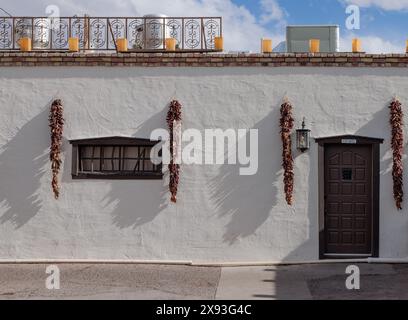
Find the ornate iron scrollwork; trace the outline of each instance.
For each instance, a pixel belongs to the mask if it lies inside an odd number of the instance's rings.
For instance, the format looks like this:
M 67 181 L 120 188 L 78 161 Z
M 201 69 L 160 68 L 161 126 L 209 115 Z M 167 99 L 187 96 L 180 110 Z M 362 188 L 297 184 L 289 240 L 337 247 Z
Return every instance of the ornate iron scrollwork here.
M 124 38 L 125 36 L 125 22 L 119 19 L 110 19 L 107 21 L 111 24 L 112 34 L 110 30 L 109 31 L 109 39 L 110 39 L 109 43 L 109 47 L 111 48 L 115 48 L 115 44 L 114 42 L 119 38 Z M 113 37 L 112 39 L 112 35 L 113 33 Z
M 176 39 L 176 44 L 177 46 L 181 46 L 182 37 L 181 36 L 182 28 L 181 23 L 179 20 L 175 19 L 171 19 L 167 21 L 167 25 L 168 33 L 170 37 Z
M 37 19 L 33 19 L 34 23 L 33 30 L 34 31 L 33 38 L 33 48 L 37 49 L 41 49 L 50 48 L 50 42 L 51 24 L 49 19 L 41 18 Z
M 22 18 L 17 18 L 19 19 L 15 19 L 14 34 L 14 40 L 15 44 L 14 44 L 16 48 L 19 48 L 19 40 L 24 37 L 31 37 L 32 31 L 31 27 L 32 25 L 32 20 L 27 18 L 28 19 Z
M 183 50 L 193 50 L 202 51 L 215 49 L 214 38 L 221 35 L 221 18 L 213 17 L 191 17 L 187 18 L 150 16 L 142 17 L 113 17 L 109 18 L 93 17 L 79 17 L 75 16 L 62 18 L 54 17 L 0 17 L 0 50 L 19 49 L 18 41 L 23 37 L 31 38 L 33 50 L 67 50 L 69 37 L 78 38 L 80 50 L 115 50 L 115 40 L 126 37 L 131 50 L 165 50 L 165 38 L 172 38 L 176 40 L 176 49 Z
M 160 19 L 146 19 L 146 30 L 145 34 L 146 38 L 146 48 L 149 49 L 157 49 L 163 46 L 163 28 L 165 27 Z
M 215 45 L 215 43 L 214 38 L 220 35 L 220 27 L 219 22 L 213 19 L 209 19 L 204 23 L 205 37 L 206 45 L 208 49 L 214 49 Z
M 144 27 L 143 20 L 139 19 L 130 19 L 132 20 L 128 20 L 128 33 L 127 35 L 130 47 L 133 49 L 139 49 L 139 50 L 144 48 Z
M 0 48 L 3 49 L 10 49 L 12 46 L 12 19 L 2 18 L 0 20 Z
M 196 49 L 200 44 L 201 43 L 200 38 L 201 37 L 200 24 L 197 20 L 192 19 L 188 19 L 185 23 L 185 34 L 185 47 L 189 48 L 190 49 Z
M 91 19 L 90 26 L 90 48 L 93 49 L 99 49 L 103 48 L 106 44 L 107 41 L 106 36 L 107 35 L 106 30 L 107 32 L 106 25 L 106 20 L 98 18 L 96 19 Z
M 53 19 L 52 24 L 52 29 L 53 33 L 52 40 L 52 46 L 53 48 L 62 49 L 67 47 L 68 43 L 68 22 L 65 20 L 60 19 L 56 18 L 58 19 Z
M 84 49 L 86 45 L 85 26 L 85 22 L 84 18 L 75 18 L 77 19 L 73 20 L 71 28 L 71 33 L 72 37 L 75 37 L 79 39 L 79 47 L 82 49 Z

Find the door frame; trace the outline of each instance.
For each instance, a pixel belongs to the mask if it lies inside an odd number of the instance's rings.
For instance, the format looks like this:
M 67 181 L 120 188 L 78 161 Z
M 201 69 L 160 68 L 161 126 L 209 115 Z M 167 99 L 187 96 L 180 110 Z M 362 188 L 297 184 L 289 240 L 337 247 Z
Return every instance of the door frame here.
M 325 201 L 324 197 L 325 191 L 325 144 L 351 145 L 367 145 L 371 146 L 372 164 L 372 237 L 371 242 L 372 248 L 370 257 L 379 257 L 379 227 L 380 175 L 380 144 L 382 144 L 385 139 L 359 136 L 355 135 L 342 135 L 340 136 L 336 136 L 317 138 L 315 140 L 318 145 L 318 187 L 319 199 L 318 203 L 319 221 L 319 259 L 326 259 L 325 254 L 325 218 L 324 214 L 325 210 Z M 351 258 L 368 257 L 363 255 L 340 255 L 338 256 L 329 257 L 338 259 L 345 258 Z

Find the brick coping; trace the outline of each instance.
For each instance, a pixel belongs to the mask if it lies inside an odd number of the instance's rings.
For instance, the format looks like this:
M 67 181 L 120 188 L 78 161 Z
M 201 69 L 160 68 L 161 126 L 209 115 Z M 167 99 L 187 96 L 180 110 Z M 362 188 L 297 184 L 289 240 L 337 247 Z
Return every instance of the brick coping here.
M 408 54 L 377 54 L 355 53 L 282 53 L 260 54 L 236 54 L 174 53 L 81 53 L 55 52 L 0 52 L 0 67 L 15 66 L 126 66 L 153 67 L 304 67 L 408 67 Z

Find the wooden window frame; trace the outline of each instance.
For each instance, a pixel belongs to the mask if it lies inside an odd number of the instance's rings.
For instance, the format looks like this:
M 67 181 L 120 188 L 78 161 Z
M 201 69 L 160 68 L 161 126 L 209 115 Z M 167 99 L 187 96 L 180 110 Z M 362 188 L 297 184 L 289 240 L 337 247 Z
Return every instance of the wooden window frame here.
M 80 152 L 80 148 L 85 146 L 106 147 L 144 147 L 153 147 L 161 141 L 154 141 L 147 139 L 128 137 L 116 137 L 108 137 L 71 140 L 69 141 L 72 146 L 72 163 L 71 174 L 73 179 L 93 179 L 116 180 L 159 180 L 163 179 L 162 164 L 157 165 L 157 172 L 151 172 L 137 171 L 133 174 L 107 173 L 102 173 L 82 172 L 79 170 Z

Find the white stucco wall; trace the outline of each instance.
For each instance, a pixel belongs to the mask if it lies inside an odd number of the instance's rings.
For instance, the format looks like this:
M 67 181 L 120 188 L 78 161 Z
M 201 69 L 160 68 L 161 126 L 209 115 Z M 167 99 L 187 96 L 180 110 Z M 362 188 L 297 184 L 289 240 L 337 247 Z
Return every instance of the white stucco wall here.
M 392 191 L 389 115 L 388 103 L 396 93 L 404 105 L 408 106 L 408 69 L 338 68 L 123 68 L 38 67 L 34 68 L 1 68 L 0 76 L 0 259 L 71 259 L 124 259 L 216 261 L 262 261 L 318 259 L 317 148 L 315 142 L 307 153 L 301 155 L 295 148 L 295 190 L 293 207 L 288 207 L 284 201 L 281 164 L 281 145 L 279 133 L 279 108 L 284 95 L 290 96 L 298 126 L 305 115 L 313 137 L 320 137 L 344 134 L 355 134 L 386 139 L 381 147 L 380 257 L 408 257 L 408 211 L 398 212 L 393 204 Z M 144 137 L 148 138 L 151 130 L 165 126 L 167 104 L 173 96 L 183 104 L 183 128 L 255 128 L 259 130 L 259 169 L 256 176 L 238 176 L 239 167 L 232 165 L 203 166 L 197 165 L 182 165 L 178 201 L 176 205 L 169 203 L 168 180 L 151 181 L 71 180 L 71 145 L 66 140 L 117 135 Z M 51 174 L 48 158 L 49 139 L 48 116 L 50 102 L 57 97 L 63 99 L 66 122 L 60 200 L 54 200 L 50 187 Z M 405 180 L 408 184 L 408 163 L 405 157 Z

